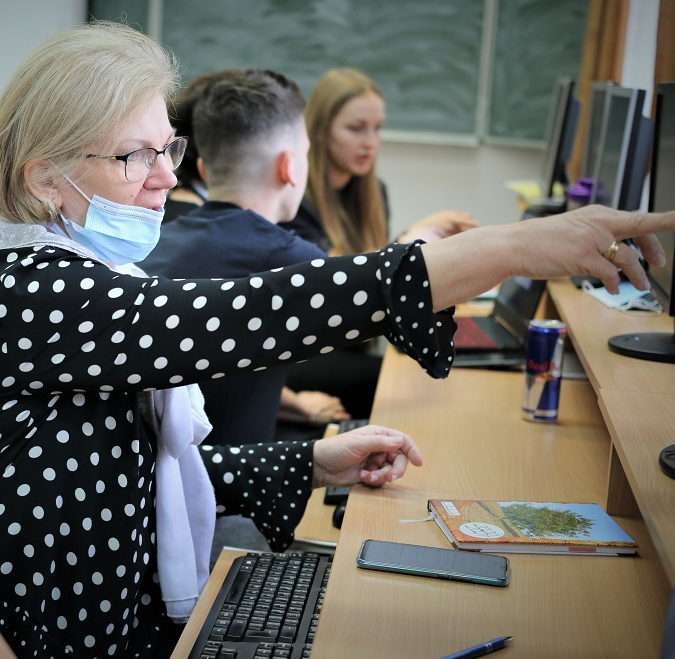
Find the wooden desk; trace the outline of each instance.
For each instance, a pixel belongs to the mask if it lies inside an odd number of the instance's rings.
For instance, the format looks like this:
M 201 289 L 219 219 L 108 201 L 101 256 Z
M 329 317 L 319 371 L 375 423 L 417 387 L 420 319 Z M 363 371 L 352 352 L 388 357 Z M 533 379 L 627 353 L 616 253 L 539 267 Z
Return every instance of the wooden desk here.
M 610 309 L 578 289 L 568 280 L 557 280 L 548 283 L 548 292 L 562 320 L 566 322 L 571 340 L 596 391 L 604 389 L 675 394 L 675 365 L 647 361 L 619 355 L 610 351 L 606 343 L 610 337 L 619 334 L 644 331 L 657 331 L 673 333 L 674 329 L 673 319 L 666 314 L 657 315 L 651 314 L 627 314 L 615 309 Z
M 341 577 L 331 579 L 311 659 L 411 659 L 432 659 L 499 635 L 515 635 L 516 641 L 502 656 L 535 658 L 550 657 L 657 657 L 670 593 L 659 557 L 644 524 L 640 519 L 616 518 L 620 525 L 640 543 L 639 557 L 511 555 L 512 582 L 503 589 L 360 571 L 354 561 L 361 542 L 370 537 L 448 547 L 448 542 L 433 522 L 401 524 L 398 520 L 424 518 L 428 496 L 605 502 L 606 474 L 611 442 L 589 382 L 565 380 L 561 392 L 559 424 L 535 424 L 520 419 L 523 374 L 457 369 L 444 381 L 432 381 L 410 359 L 391 351 L 386 356 L 372 420 L 410 432 L 424 451 L 425 467 L 409 470 L 401 481 L 380 491 L 357 486 L 350 496 L 332 573 Z
M 559 299 L 554 285 L 552 299 L 560 304 L 579 354 L 592 382 L 565 380 L 561 392 L 559 423 L 535 424 L 520 419 L 523 374 L 457 368 L 447 380 L 432 380 L 413 361 L 391 349 L 386 354 L 371 420 L 409 432 L 424 451 L 425 467 L 410 468 L 402 480 L 377 491 L 358 485 L 351 493 L 335 557 L 334 565 L 311 659 L 433 659 L 500 635 L 515 635 L 516 641 L 499 656 L 531 659 L 592 657 L 657 659 L 672 585 L 670 558 L 673 550 L 672 500 L 662 480 L 649 489 L 645 482 L 654 476 L 640 452 L 641 443 L 624 439 L 636 431 L 629 406 L 648 407 L 664 422 L 648 430 L 649 437 L 673 426 L 671 391 L 636 393 L 632 403 L 625 390 L 599 387 L 599 383 L 620 381 L 613 374 L 614 367 L 633 375 L 630 366 L 605 362 L 605 355 L 595 355 L 602 341 L 583 325 L 591 322 L 597 334 L 602 331 L 592 315 L 577 317 L 572 307 Z M 449 547 L 448 541 L 433 522 L 400 524 L 399 519 L 423 519 L 428 497 L 476 497 L 497 499 L 606 502 L 611 481 L 607 477 L 613 452 L 617 463 L 631 466 L 624 475 L 629 489 L 635 482 L 639 488 L 638 503 L 644 517 L 616 517 L 617 521 L 641 545 L 637 557 L 511 555 L 512 583 L 505 589 L 362 571 L 354 565 L 358 547 L 368 537 Z M 185 632 L 187 636 L 200 628 L 206 608 L 201 602 Z M 222 580 L 222 573 L 214 571 L 206 597 Z M 177 649 L 172 659 L 183 659 L 189 652 Z M 606 424 L 598 406 L 598 391 L 601 395 Z M 646 457 L 652 450 L 644 443 Z

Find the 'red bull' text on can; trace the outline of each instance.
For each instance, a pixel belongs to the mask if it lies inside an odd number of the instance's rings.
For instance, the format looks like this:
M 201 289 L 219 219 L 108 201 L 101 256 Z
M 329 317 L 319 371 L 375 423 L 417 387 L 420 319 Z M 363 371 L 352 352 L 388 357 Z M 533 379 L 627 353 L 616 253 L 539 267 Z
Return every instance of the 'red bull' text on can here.
M 525 386 L 522 411 L 523 418 L 533 421 L 557 421 L 560 388 L 562 376 L 563 353 L 566 327 L 563 322 L 556 320 L 532 320 L 529 324 L 528 333 L 526 371 L 525 372 Z

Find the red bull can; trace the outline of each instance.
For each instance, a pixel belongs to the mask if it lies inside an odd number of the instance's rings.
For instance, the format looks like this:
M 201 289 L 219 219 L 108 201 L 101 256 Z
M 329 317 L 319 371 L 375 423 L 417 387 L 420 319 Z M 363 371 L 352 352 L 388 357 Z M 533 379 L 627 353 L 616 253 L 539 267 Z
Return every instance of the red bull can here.
M 557 420 L 562 370 L 564 343 L 566 332 L 566 324 L 557 320 L 533 320 L 529 322 L 528 334 L 525 385 L 522 412 L 523 418 L 532 421 L 542 421 L 549 422 Z

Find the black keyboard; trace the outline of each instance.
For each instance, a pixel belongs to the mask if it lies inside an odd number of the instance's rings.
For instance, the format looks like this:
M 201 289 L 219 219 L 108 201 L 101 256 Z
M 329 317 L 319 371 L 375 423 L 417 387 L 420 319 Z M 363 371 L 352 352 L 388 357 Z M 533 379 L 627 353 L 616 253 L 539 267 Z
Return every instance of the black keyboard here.
M 342 433 L 362 427 L 369 424 L 369 419 L 365 418 L 352 418 L 350 419 L 344 419 L 339 421 L 338 424 L 339 428 L 338 432 Z
M 234 560 L 188 659 L 307 659 L 310 654 L 332 562 L 332 556 L 309 552 L 285 553 L 249 553 Z

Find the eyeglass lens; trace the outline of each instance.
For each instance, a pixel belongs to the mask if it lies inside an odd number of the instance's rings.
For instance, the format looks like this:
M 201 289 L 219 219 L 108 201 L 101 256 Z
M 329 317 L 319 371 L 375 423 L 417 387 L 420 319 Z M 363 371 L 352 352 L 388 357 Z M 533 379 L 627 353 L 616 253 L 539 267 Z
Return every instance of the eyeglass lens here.
M 126 178 L 131 182 L 137 182 L 143 180 L 148 177 L 154 167 L 156 160 L 159 156 L 164 156 L 170 169 L 174 170 L 181 164 L 185 150 L 187 140 L 184 138 L 177 138 L 165 147 L 163 151 L 159 152 L 155 149 L 151 148 L 140 149 L 129 154 L 126 160 Z

